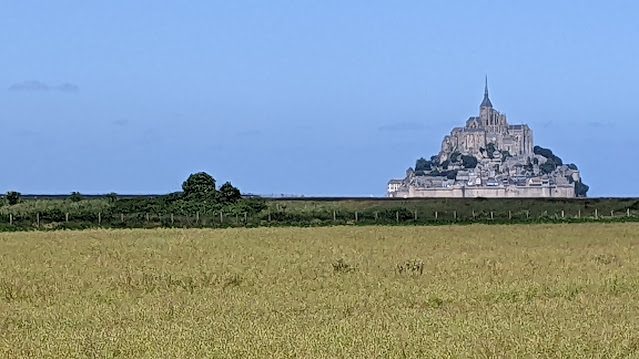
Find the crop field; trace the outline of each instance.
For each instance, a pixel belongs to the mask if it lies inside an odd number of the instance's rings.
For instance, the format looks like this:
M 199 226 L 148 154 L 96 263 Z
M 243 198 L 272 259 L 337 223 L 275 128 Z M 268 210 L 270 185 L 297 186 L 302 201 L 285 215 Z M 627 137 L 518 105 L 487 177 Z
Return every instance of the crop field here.
M 393 358 L 468 357 L 614 358 L 639 357 L 639 223 L 587 223 L 581 224 L 410 226 L 345 226 L 310 228 L 160 229 L 61 231 L 0 233 L 0 357 L 77 358 Z

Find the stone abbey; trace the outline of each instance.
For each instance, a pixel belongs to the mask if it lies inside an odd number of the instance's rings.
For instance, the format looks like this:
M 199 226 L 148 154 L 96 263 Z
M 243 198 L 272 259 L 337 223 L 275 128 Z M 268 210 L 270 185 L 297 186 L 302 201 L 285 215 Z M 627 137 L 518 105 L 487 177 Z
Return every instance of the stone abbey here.
M 479 115 L 470 117 L 464 127 L 456 127 L 443 140 L 439 154 L 426 159 L 422 158 L 417 161 L 415 167 L 407 169 L 405 178 L 389 180 L 387 191 L 388 197 L 565 197 L 584 197 L 589 187 L 581 182 L 581 176 L 576 164 L 566 164 L 550 150 L 534 145 L 532 129 L 525 124 L 509 124 L 506 115 L 501 113 L 494 108 L 489 97 L 487 79 L 486 80 L 483 100 L 480 105 Z

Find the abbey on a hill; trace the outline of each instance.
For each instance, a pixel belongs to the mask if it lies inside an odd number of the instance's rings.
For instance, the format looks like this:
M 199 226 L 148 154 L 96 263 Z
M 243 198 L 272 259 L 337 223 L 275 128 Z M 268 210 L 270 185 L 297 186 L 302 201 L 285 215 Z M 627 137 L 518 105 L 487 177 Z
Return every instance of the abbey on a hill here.
M 420 158 L 416 163 L 415 168 L 408 168 L 405 179 L 394 179 L 388 182 L 387 193 L 389 197 L 574 197 L 584 197 L 589 187 L 582 183 L 580 172 L 575 164 L 566 164 L 550 150 L 534 145 L 532 130 L 525 124 L 509 125 L 506 115 L 494 109 L 489 97 L 487 79 L 486 80 L 483 100 L 480 105 L 479 116 L 470 117 L 466 122 L 465 127 L 456 127 L 443 140 L 439 154 L 428 159 Z

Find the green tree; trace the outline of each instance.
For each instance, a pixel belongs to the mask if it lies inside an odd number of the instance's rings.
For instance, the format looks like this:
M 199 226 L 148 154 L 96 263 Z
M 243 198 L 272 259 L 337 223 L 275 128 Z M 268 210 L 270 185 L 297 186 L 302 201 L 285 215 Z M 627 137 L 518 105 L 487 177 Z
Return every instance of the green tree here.
M 106 194 L 105 196 L 111 204 L 117 201 L 118 200 L 118 196 L 117 193 L 113 192 Z
M 83 199 L 82 195 L 78 192 L 75 191 L 71 193 L 68 199 L 72 202 L 78 202 L 82 200 Z
M 183 182 L 182 187 L 183 192 L 186 197 L 210 197 L 216 195 L 215 179 L 210 175 L 204 172 L 199 172 L 190 175 L 187 180 Z
M 476 167 L 478 163 L 478 159 L 471 155 L 462 155 L 462 159 L 463 167 L 468 169 L 472 168 L 476 168 Z
M 218 196 L 220 200 L 224 203 L 235 203 L 241 199 L 241 193 L 239 189 L 233 186 L 230 182 L 225 182 L 219 189 Z
M 427 160 L 423 158 L 421 158 L 417 160 L 415 166 L 415 171 L 430 171 L 432 168 L 432 162 Z
M 6 195 L 6 199 L 9 205 L 14 205 L 19 203 L 21 199 L 21 193 L 20 193 L 16 191 L 8 191 Z
M 589 189 L 589 186 L 585 184 L 580 180 L 575 183 L 575 192 L 577 197 L 586 197 Z

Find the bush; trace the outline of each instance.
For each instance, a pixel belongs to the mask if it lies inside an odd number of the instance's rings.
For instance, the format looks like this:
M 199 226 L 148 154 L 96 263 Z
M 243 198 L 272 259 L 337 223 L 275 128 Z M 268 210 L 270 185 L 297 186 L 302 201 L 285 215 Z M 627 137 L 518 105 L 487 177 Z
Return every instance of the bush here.
M 69 195 L 69 200 L 72 202 L 78 202 L 82 200 L 83 199 L 82 195 L 78 192 L 72 192 L 70 196 Z
M 477 168 L 476 167 L 478 163 L 478 159 L 471 155 L 462 155 L 462 159 L 463 167 L 468 169 L 475 168 Z
M 233 186 L 230 182 L 225 182 L 220 188 L 218 193 L 218 197 L 222 203 L 234 203 L 238 202 L 241 198 L 241 194 L 239 189 Z
M 18 204 L 21 200 L 21 193 L 20 193 L 16 191 L 9 191 L 8 193 L 7 191 L 6 198 L 7 202 L 9 205 L 13 205 Z
M 589 189 L 589 186 L 585 184 L 580 180 L 575 183 L 575 192 L 577 197 L 586 197 Z
M 182 185 L 183 192 L 186 197 L 206 197 L 215 195 L 216 189 L 215 185 L 216 185 L 214 178 L 208 174 L 204 172 L 201 172 L 193 174 L 192 173 Z
M 431 161 L 427 161 L 426 159 L 422 158 L 421 158 L 417 160 L 415 166 L 415 172 L 422 171 L 429 171 L 432 169 L 433 165 Z

